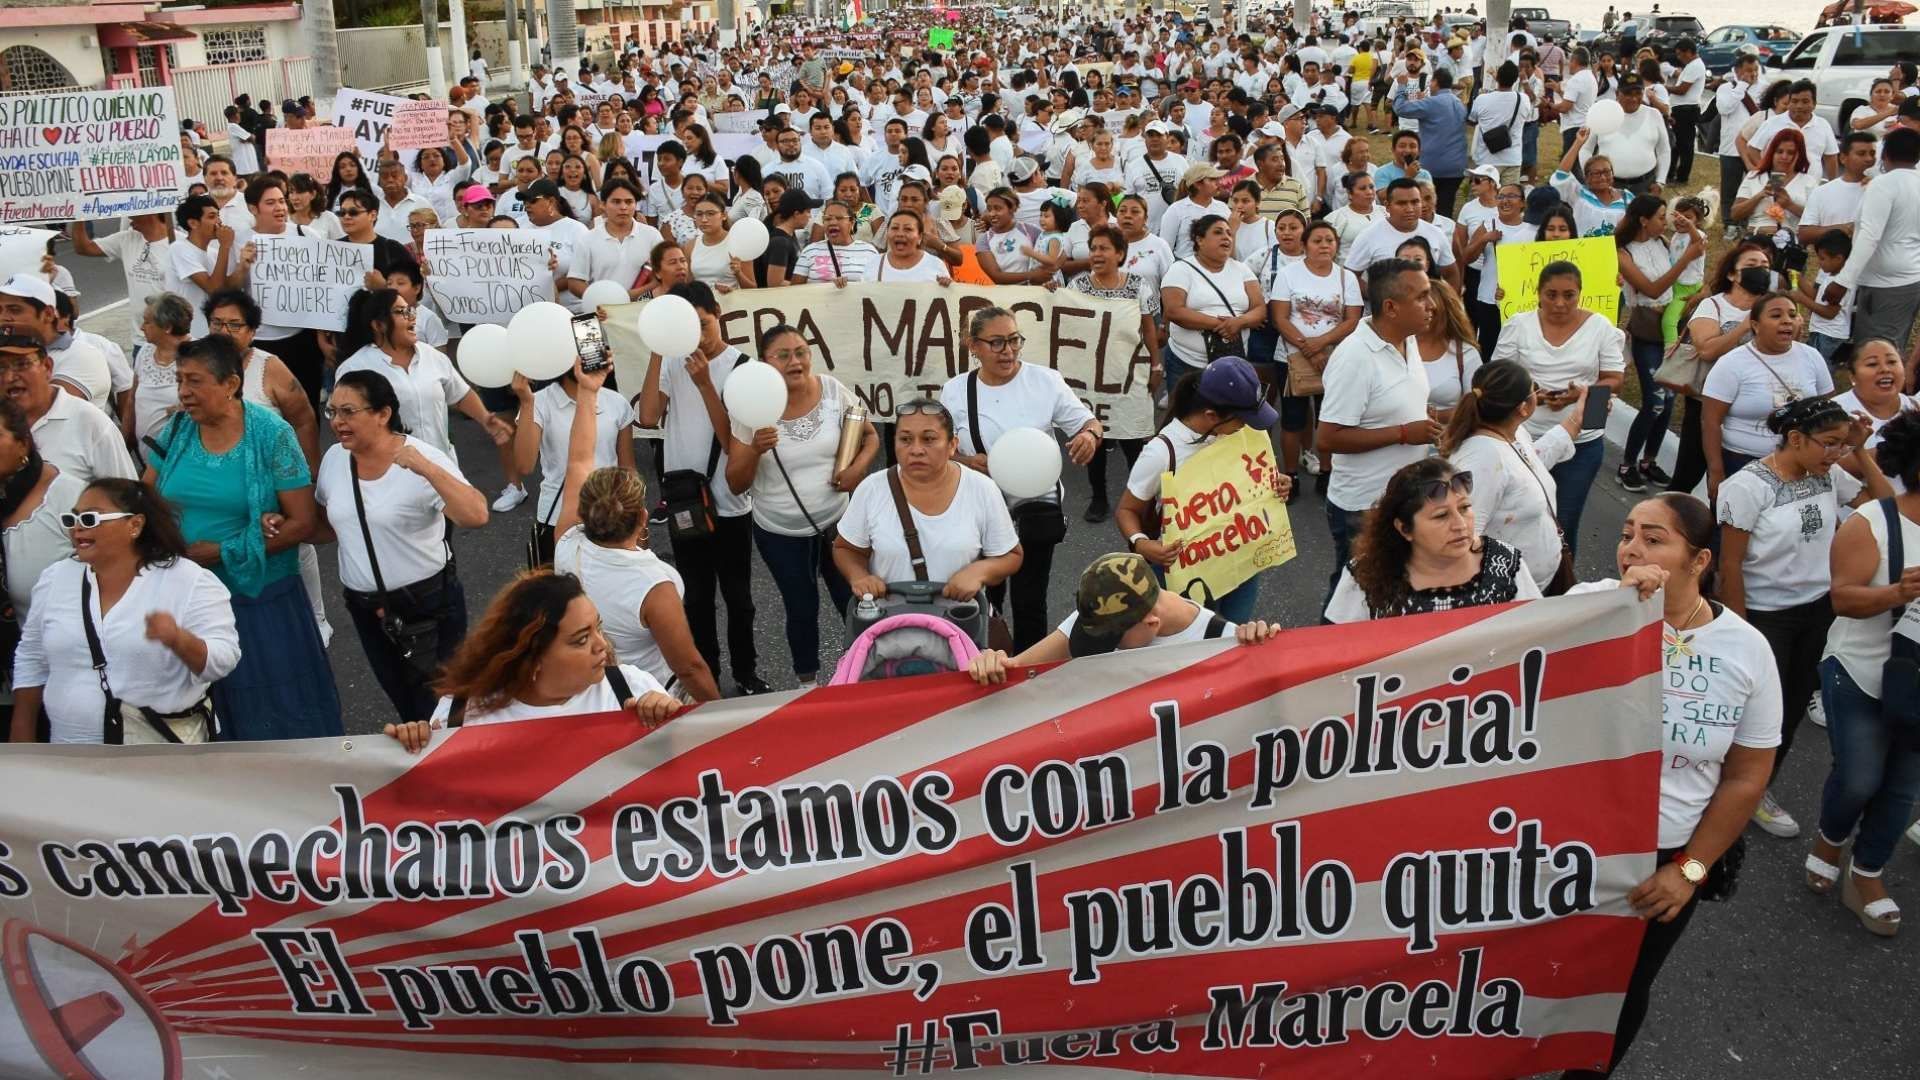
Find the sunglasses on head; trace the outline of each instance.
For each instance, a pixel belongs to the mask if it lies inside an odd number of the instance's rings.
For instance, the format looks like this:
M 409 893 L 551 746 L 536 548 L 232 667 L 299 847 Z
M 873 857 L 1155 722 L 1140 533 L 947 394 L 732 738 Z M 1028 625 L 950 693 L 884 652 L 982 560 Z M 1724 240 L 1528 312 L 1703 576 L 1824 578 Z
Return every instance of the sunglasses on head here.
M 937 416 L 948 416 L 949 412 L 944 406 L 936 402 L 929 401 L 904 404 L 896 408 L 895 413 L 896 418 L 922 414 Z
M 1425 482 L 1420 486 L 1420 491 L 1425 501 L 1430 502 L 1443 500 L 1450 493 L 1458 495 L 1470 495 L 1473 488 L 1473 479 L 1471 471 L 1459 471 L 1444 479 L 1437 479 Z

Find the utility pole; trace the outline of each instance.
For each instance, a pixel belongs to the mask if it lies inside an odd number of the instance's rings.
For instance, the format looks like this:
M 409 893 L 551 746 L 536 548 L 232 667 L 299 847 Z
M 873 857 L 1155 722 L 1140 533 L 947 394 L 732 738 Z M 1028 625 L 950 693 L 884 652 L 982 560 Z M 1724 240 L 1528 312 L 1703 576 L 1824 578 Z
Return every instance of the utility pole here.
M 443 100 L 447 97 L 447 82 L 442 53 L 439 43 L 437 0 L 421 0 L 423 40 L 425 46 L 429 92 L 431 98 Z
M 449 20 L 451 24 L 451 45 L 450 82 L 457 84 L 461 78 L 468 74 L 470 59 L 463 0 L 449 0 Z
M 307 0 L 301 6 L 301 28 L 310 58 L 311 95 L 316 111 L 314 119 L 321 122 L 332 122 L 333 102 L 339 90 L 340 78 L 333 0 Z
M 505 46 L 509 79 L 510 92 L 517 93 L 520 87 L 527 84 L 523 63 L 522 41 L 525 33 L 519 22 L 515 0 L 503 0 L 503 14 L 506 37 Z

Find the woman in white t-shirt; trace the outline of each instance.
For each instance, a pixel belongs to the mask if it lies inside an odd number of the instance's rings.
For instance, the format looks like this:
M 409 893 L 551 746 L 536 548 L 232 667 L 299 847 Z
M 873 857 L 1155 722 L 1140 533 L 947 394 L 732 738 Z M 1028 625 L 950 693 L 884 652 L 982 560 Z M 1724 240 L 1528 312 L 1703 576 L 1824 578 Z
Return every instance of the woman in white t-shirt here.
M 1624 378 L 1623 334 L 1604 318 L 1579 307 L 1583 276 L 1572 262 L 1552 262 L 1543 267 L 1537 280 L 1538 308 L 1516 314 L 1505 324 L 1490 360 L 1516 360 L 1526 367 L 1542 391 L 1541 406 L 1527 422 L 1528 433 L 1539 439 L 1564 418 L 1584 389 L 1603 384 L 1617 392 Z M 1581 517 L 1593 482 L 1601 466 L 1605 447 L 1603 430 L 1595 429 L 1576 436 L 1574 454 L 1552 469 L 1557 486 L 1558 519 L 1571 547 L 1576 550 Z
M 1365 305 L 1358 276 L 1338 263 L 1339 234 L 1330 222 L 1316 221 L 1307 226 L 1302 238 L 1303 259 L 1280 270 L 1269 296 L 1269 319 L 1285 350 L 1284 364 L 1275 373 L 1284 391 L 1280 397 L 1282 465 L 1294 482 L 1293 492 L 1297 495 L 1301 452 L 1312 447 L 1312 417 L 1323 395 L 1315 390 L 1334 349 L 1358 327 Z
M 831 200 L 819 212 L 825 236 L 803 247 L 790 278 L 797 284 L 812 282 L 831 282 L 837 286 L 862 279 L 879 252 L 872 244 L 854 239 L 853 209 L 845 203 Z
M 879 282 L 930 282 L 944 286 L 952 283 L 951 271 L 947 263 L 924 248 L 924 226 L 921 214 L 906 210 L 897 210 L 888 219 L 885 232 L 886 246 L 871 257 L 863 280 Z
M 1635 196 L 1615 231 L 1616 257 L 1629 312 L 1623 325 L 1640 388 L 1642 405 L 1630 429 L 1617 475 L 1623 488 L 1630 491 L 1643 491 L 1649 479 L 1663 480 L 1656 461 L 1667 431 L 1673 404 L 1673 392 L 1653 381 L 1665 355 L 1664 312 L 1673 295 L 1673 285 L 1706 248 L 1704 239 L 1688 216 L 1675 216 L 1690 240 L 1677 258 L 1665 238 L 1668 214 L 1665 204 L 1657 195 Z
M 734 423 L 727 440 L 726 481 L 733 492 L 751 496 L 755 543 L 783 600 L 785 631 L 796 679 L 804 689 L 815 684 L 819 670 L 819 586 L 824 583 L 832 610 L 843 614 L 851 597 L 849 586 L 831 559 L 834 529 L 880 446 L 873 424 L 862 420 L 856 451 L 846 467 L 835 469 L 846 412 L 858 403 L 849 389 L 833 376 L 814 374 L 809 345 L 799 331 L 782 323 L 761 334 L 758 345 L 759 358 L 779 371 L 786 383 L 787 406 L 775 425 L 752 432 Z
M 1555 485 L 1550 468 L 1573 453 L 1573 439 L 1579 432 L 1582 409 L 1568 409 L 1562 420 L 1536 441 L 1524 426 L 1537 408 L 1532 378 L 1521 364 L 1503 360 L 1482 365 L 1471 378 L 1471 391 L 1462 398 L 1439 442 L 1439 452 L 1457 468 L 1476 477 L 1474 530 L 1518 549 L 1535 583 L 1546 593 L 1562 567 L 1565 547 L 1556 518 Z M 1563 579 L 1559 584 L 1560 591 L 1572 582 Z
M 448 522 L 467 528 L 483 528 L 489 517 L 486 497 L 466 480 L 450 456 L 405 432 L 394 388 L 384 374 L 361 369 L 338 375 L 325 413 L 338 442 L 326 452 L 315 475 L 314 498 L 324 513 L 311 541 L 337 544 L 339 576 L 347 607 L 371 670 L 402 722 L 425 719 L 433 712 L 434 698 L 423 677 L 440 661 L 450 659 L 467 629 L 465 594 L 453 568 L 446 539 Z M 388 632 L 396 625 L 432 624 L 431 630 L 394 640 Z
M 1775 775 L 1791 748 L 1795 732 L 1818 681 L 1817 664 L 1833 615 L 1830 599 L 1830 551 L 1843 506 L 1858 506 L 1866 497 L 1881 498 L 1894 494 L 1871 454 L 1860 452 L 1871 426 L 1852 417 L 1830 398 L 1803 396 L 1770 411 L 1765 423 L 1778 442 L 1773 450 L 1726 478 L 1719 488 L 1717 503 L 1721 537 L 1722 580 L 1717 596 L 1767 637 L 1780 675 L 1783 706 L 1781 739 L 1774 765 Z M 1775 836 L 1798 836 L 1799 826 L 1768 792 L 1755 814 L 1756 823 Z M 1833 466 L 1848 459 L 1863 479 Z
M 1146 201 L 1139 194 L 1124 195 L 1113 214 L 1127 246 L 1123 270 L 1140 278 L 1143 284 L 1157 295 L 1166 273 L 1173 266 L 1175 257 L 1170 246 L 1149 228 L 1150 216 Z
M 1788 125 L 1775 135 L 1761 156 L 1759 167 L 1747 173 L 1737 191 L 1735 201 L 1724 216 L 1727 221 L 1743 224 L 1749 235 L 1768 238 L 1779 229 L 1787 229 L 1790 237 L 1796 231 L 1808 199 L 1819 182 L 1819 176 L 1811 169 L 1803 136 L 1797 128 Z
M 1233 257 L 1235 231 L 1223 216 L 1207 213 L 1190 226 L 1194 252 L 1192 259 L 1178 259 L 1162 281 L 1161 301 L 1170 328 L 1165 365 L 1169 384 L 1187 371 L 1205 367 L 1208 362 L 1207 336 L 1225 340 L 1232 349 L 1227 355 L 1244 355 L 1246 331 L 1267 321 L 1266 303 L 1252 269 Z
M 1774 287 L 1769 247 L 1748 239 L 1731 248 L 1719 261 L 1705 290 L 1695 295 L 1681 313 L 1679 321 L 1700 362 L 1711 366 L 1722 356 L 1746 342 L 1751 337 L 1753 306 Z M 1699 394 L 1687 391 L 1674 470 L 1667 490 L 1692 492 L 1708 473 L 1703 431 L 1703 402 Z
M 573 369 L 535 393 L 524 376 L 515 375 L 512 386 L 518 402 L 514 431 L 514 467 L 521 476 L 532 472 L 538 466 L 541 478 L 535 509 L 534 535 L 542 556 L 550 557 L 558 531 L 557 525 L 563 488 L 569 465 L 569 443 L 574 411 L 581 400 L 591 402 L 597 417 L 592 467 L 635 468 L 633 443 L 627 432 L 637 418 L 631 405 L 619 392 L 604 388 L 604 377 L 594 380 L 599 389 L 591 391 L 580 379 L 578 362 Z
M 1902 392 L 1905 382 L 1905 366 L 1897 349 L 1885 339 L 1872 339 L 1856 344 L 1847 359 L 1851 387 L 1833 398 L 1848 415 L 1865 415 L 1872 427 L 1862 449 L 1873 450 L 1880 443 L 1884 426 L 1904 412 L 1920 408 L 1920 400 Z M 1886 472 L 1889 481 L 1898 492 L 1904 490 L 1898 476 L 1892 472 Z M 1854 472 L 1846 460 L 1840 466 Z
M 1888 895 L 1881 876 L 1920 795 L 1920 745 L 1898 738 L 1897 721 L 1882 705 L 1901 688 L 1883 686 L 1883 670 L 1892 653 L 1896 621 L 1910 640 L 1920 600 L 1920 415 L 1905 413 L 1883 427 L 1876 460 L 1902 491 L 1890 504 L 1865 507 L 1838 527 L 1831 555 L 1833 621 L 1820 667 L 1821 690 L 1834 761 L 1823 788 L 1817 835 L 1805 863 L 1806 883 L 1815 893 L 1826 894 L 1839 884 L 1842 901 L 1871 933 L 1889 937 L 1899 930 L 1900 908 Z M 1894 570 L 1888 544 L 1894 528 L 1900 529 L 1901 570 Z M 1842 856 L 1849 838 L 1852 852 Z
M 958 447 L 953 417 L 936 401 L 920 398 L 895 408 L 894 438 L 895 467 L 866 477 L 853 492 L 834 542 L 834 563 L 856 594 L 885 595 L 889 581 L 944 582 L 943 594 L 954 599 L 975 598 L 988 586 L 1002 582 L 1018 569 L 1023 554 L 1001 490 L 983 473 L 963 467 L 954 460 Z M 921 557 L 917 563 L 902 527 L 902 517 L 911 517 Z M 901 495 L 896 499 L 893 486 L 897 478 Z
M 1670 492 L 1641 501 L 1627 514 L 1615 552 L 1621 578 L 1575 585 L 1574 594 L 1623 587 L 1637 589 L 1643 598 L 1663 597 L 1663 741 L 1659 777 L 1658 850 L 1654 872 L 1626 895 L 1635 913 L 1647 923 L 1616 1026 L 1609 1069 L 1616 1069 L 1629 1050 L 1647 1014 L 1651 987 L 1702 899 L 1723 899 L 1732 892 L 1735 860 L 1721 861 L 1731 848 L 1744 844 L 1742 832 L 1764 793 L 1779 737 L 1781 709 L 1779 676 L 1764 637 L 1731 609 L 1713 602 L 1713 517 L 1706 504 L 1689 495 Z
M 1477 286 L 1467 304 L 1482 354 L 1489 355 L 1497 344 L 1501 327 L 1499 308 L 1500 293 L 1497 269 L 1497 250 L 1500 243 L 1525 243 L 1537 240 L 1536 227 L 1525 220 L 1526 189 L 1518 183 L 1500 185 L 1496 194 L 1496 208 L 1493 217 L 1475 221 L 1469 227 L 1467 215 L 1463 212 L 1461 224 L 1461 263 L 1471 263 L 1479 272 Z
M 1761 297 L 1752 307 L 1752 339 L 1720 357 L 1706 377 L 1703 393 L 1703 441 L 1710 498 L 1715 499 L 1725 479 L 1775 448 L 1778 435 L 1768 427 L 1768 417 L 1778 408 L 1795 399 L 1828 395 L 1833 391 L 1832 377 L 1823 358 L 1810 346 L 1796 340 L 1798 329 L 1798 309 L 1789 293 L 1771 292 Z
M 665 691 L 654 677 L 637 666 L 617 662 L 601 629 L 601 615 L 576 576 L 545 569 L 520 574 L 495 597 L 475 627 L 443 669 L 433 688 L 442 695 L 430 720 L 385 725 L 384 732 L 413 754 L 430 744 L 433 729 L 554 717 L 578 717 L 611 712 L 631 712 L 648 730 L 658 727 L 680 709 L 682 702 Z
M 602 630 L 615 657 L 648 673 L 670 694 L 695 702 L 719 699 L 718 683 L 694 640 L 684 605 L 685 585 L 679 570 L 648 550 L 650 502 L 644 479 L 631 467 L 598 467 L 602 410 L 577 407 L 569 411 L 568 430 L 562 434 L 569 455 L 555 525 L 558 538 L 553 551 L 553 567 L 578 579 L 603 618 Z M 607 371 L 583 373 L 576 366 L 574 377 L 581 401 L 603 392 Z
M 1426 328 L 1415 337 L 1429 385 L 1428 405 L 1444 425 L 1465 393 L 1482 361 L 1475 332 L 1461 299 L 1449 283 L 1436 279 L 1430 282 L 1429 291 L 1433 300 L 1433 314 Z
M 687 251 L 693 280 L 709 285 L 716 293 L 723 294 L 732 290 L 737 284 L 736 274 L 728 247 L 729 223 L 726 199 L 718 193 L 709 191 L 692 207 L 691 216 L 696 233 L 681 240 Z

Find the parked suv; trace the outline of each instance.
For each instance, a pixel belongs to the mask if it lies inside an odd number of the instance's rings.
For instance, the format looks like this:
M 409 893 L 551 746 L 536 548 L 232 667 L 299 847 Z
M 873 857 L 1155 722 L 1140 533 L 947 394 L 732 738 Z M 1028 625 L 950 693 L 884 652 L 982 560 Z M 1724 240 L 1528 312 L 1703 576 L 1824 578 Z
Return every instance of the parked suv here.
M 1857 28 L 1849 26 L 1814 29 L 1783 58 L 1776 53 L 1768 66 L 1784 77 L 1813 80 L 1817 89 L 1817 114 L 1826 119 L 1837 134 L 1844 134 L 1846 118 L 1868 99 L 1872 80 L 1886 76 L 1893 63 L 1920 56 L 1920 28 L 1869 25 Z

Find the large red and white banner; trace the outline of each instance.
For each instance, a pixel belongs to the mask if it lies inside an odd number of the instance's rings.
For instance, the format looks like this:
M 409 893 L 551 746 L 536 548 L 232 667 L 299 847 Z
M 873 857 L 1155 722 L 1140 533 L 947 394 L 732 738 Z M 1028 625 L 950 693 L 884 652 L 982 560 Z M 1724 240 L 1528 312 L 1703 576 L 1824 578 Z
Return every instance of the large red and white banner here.
M 1508 1077 L 1604 1061 L 1643 927 L 1623 898 L 1653 868 L 1660 759 L 1660 609 L 1624 591 L 1283 634 L 1260 647 L 1216 642 L 1071 662 L 983 690 L 960 676 L 901 680 L 705 705 L 651 733 L 616 715 L 474 727 L 443 734 L 417 759 L 383 737 L 194 748 L 7 748 L 0 760 L 0 1076 L 119 1080 L 624 1075 L 719 1077 L 754 1071 L 838 1075 Z

